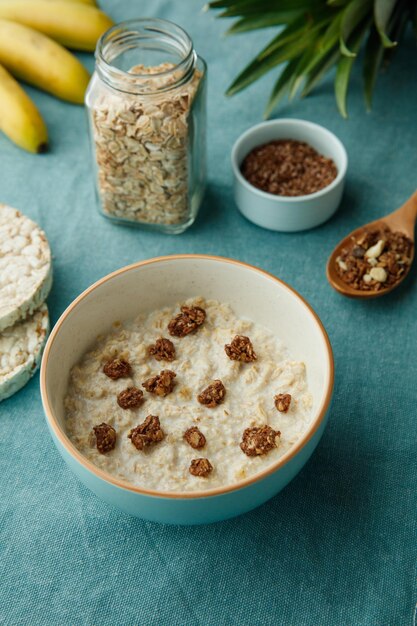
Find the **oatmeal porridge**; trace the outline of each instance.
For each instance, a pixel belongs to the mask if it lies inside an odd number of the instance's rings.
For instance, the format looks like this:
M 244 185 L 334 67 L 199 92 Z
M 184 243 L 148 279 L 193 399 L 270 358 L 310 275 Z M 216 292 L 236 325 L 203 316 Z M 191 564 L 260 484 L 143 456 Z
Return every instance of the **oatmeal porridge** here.
M 275 462 L 299 440 L 310 424 L 312 413 L 312 397 L 308 390 L 304 363 L 293 360 L 280 340 L 265 328 L 247 319 L 238 318 L 227 304 L 195 297 L 176 307 L 167 308 L 140 316 L 130 323 L 114 322 L 111 333 L 97 339 L 93 347 L 72 370 L 65 405 L 67 434 L 78 450 L 99 468 L 118 478 L 140 487 L 162 491 L 195 491 L 230 485 L 258 473 Z

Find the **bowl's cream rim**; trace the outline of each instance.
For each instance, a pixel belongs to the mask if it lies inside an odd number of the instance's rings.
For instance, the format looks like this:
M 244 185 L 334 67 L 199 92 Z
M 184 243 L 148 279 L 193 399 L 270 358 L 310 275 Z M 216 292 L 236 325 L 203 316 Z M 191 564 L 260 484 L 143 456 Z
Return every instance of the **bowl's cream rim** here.
M 268 476 L 273 473 L 293 458 L 310 440 L 319 428 L 329 407 L 334 385 L 334 364 L 333 353 L 328 335 L 320 319 L 308 302 L 294 289 L 271 273 L 250 264 L 237 260 L 214 255 L 194 254 L 178 254 L 151 258 L 125 266 L 105 276 L 94 283 L 77 297 L 64 311 L 54 326 L 46 344 L 42 360 L 40 374 L 40 387 L 43 406 L 46 417 L 56 437 L 70 455 L 86 469 L 106 482 L 123 489 L 142 495 L 164 498 L 177 499 L 196 499 L 226 494 L 246 487 Z M 323 401 L 311 426 L 297 444 L 292 447 L 276 462 L 261 472 L 242 481 L 225 486 L 206 490 L 190 492 L 152 490 L 138 487 L 126 481 L 120 480 L 105 472 L 100 469 L 82 455 L 72 443 L 55 418 L 49 402 L 46 386 L 46 371 L 50 349 L 62 325 L 68 316 L 84 298 L 104 283 L 119 275 L 136 268 L 156 263 L 166 262 L 185 259 L 194 260 L 211 260 L 229 263 L 254 271 L 279 284 L 293 294 L 307 310 L 317 325 L 324 339 L 329 363 L 329 377 L 327 383 L 327 390 Z
M 270 120 L 261 122 L 249 128 L 240 135 L 235 142 L 232 148 L 231 155 L 231 162 L 234 175 L 237 181 L 248 190 L 259 196 L 276 202 L 277 206 L 280 203 L 285 204 L 306 203 L 310 200 L 323 196 L 329 192 L 342 182 L 346 175 L 348 164 L 348 157 L 346 149 L 341 140 L 331 131 L 325 127 L 319 124 L 298 118 L 280 118 L 282 119 Z M 286 196 L 269 193 L 262 190 L 249 183 L 242 174 L 240 170 L 240 165 L 237 161 L 236 154 L 241 143 L 245 139 L 249 136 L 256 133 L 259 129 L 265 127 L 284 126 L 289 123 L 293 123 L 301 127 L 313 127 L 329 137 L 339 146 L 343 155 L 343 167 L 339 169 L 336 178 L 327 186 L 313 193 L 297 196 Z

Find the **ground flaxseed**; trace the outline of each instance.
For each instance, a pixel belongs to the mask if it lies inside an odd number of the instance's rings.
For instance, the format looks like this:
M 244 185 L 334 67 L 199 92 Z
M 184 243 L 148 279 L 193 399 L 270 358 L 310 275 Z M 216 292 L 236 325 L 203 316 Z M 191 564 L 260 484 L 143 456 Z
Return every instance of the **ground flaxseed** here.
M 246 180 L 255 187 L 271 194 L 285 196 L 299 196 L 312 194 L 329 185 L 336 177 L 338 172 L 335 164 L 332 159 L 327 158 L 320 154 L 307 143 L 289 139 L 282 139 L 269 142 L 256 147 L 246 156 L 241 167 L 241 171 Z

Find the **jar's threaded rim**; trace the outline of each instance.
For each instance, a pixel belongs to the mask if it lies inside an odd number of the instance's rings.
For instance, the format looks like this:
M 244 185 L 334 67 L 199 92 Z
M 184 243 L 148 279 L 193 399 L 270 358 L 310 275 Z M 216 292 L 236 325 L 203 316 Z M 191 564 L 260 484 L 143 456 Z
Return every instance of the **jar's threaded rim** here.
M 176 24 L 168 20 L 157 18 L 142 18 L 128 20 L 118 23 L 105 32 L 98 40 L 95 53 L 96 61 L 96 69 L 101 79 L 114 89 L 133 94 L 153 95 L 174 89 L 187 82 L 193 74 L 197 59 L 192 40 L 186 31 Z M 152 73 L 152 77 L 159 80 L 159 86 L 153 91 L 143 89 L 143 83 L 149 81 L 149 73 L 133 73 L 116 67 L 112 62 L 125 51 L 134 48 L 146 47 L 150 49 L 157 49 L 158 40 L 162 49 L 162 43 L 178 55 L 180 60 L 176 62 L 168 69 Z

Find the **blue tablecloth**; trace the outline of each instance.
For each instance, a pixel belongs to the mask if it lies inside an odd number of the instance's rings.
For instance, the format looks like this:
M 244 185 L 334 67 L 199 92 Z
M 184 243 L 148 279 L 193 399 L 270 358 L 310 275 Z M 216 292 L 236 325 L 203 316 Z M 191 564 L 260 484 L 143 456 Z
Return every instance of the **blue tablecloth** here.
M 347 231 L 400 205 L 417 187 L 417 55 L 411 34 L 388 72 L 379 82 L 372 115 L 364 111 L 359 67 L 353 74 L 349 121 L 342 120 L 336 112 L 330 79 L 307 100 L 283 108 L 279 115 L 303 118 L 325 124 L 345 142 L 350 158 L 346 194 L 339 212 L 329 223 L 311 232 L 290 235 L 268 232 L 252 225 L 238 214 L 231 195 L 230 148 L 240 132 L 259 121 L 274 76 L 267 77 L 240 96 L 226 100 L 223 92 L 236 73 L 270 35 L 266 32 L 231 39 L 222 36 L 227 24 L 200 10 L 203 1 L 138 3 L 110 0 L 102 3 L 116 20 L 148 14 L 175 20 L 188 30 L 209 68 L 209 118 L 208 123 L 209 187 L 202 212 L 195 226 L 181 236 L 165 236 L 112 225 L 96 212 L 84 110 L 29 89 L 48 121 L 52 147 L 48 155 L 30 156 L 0 138 L 0 200 L 21 209 L 45 228 L 54 252 L 55 280 L 49 303 L 53 323 L 75 296 L 100 277 L 128 263 L 158 255 L 177 253 L 210 253 L 234 257 L 265 268 L 291 284 L 309 300 L 323 320 L 334 347 L 337 374 L 333 408 L 328 428 L 310 463 L 282 493 L 254 512 L 221 524 L 192 528 L 166 527 L 128 517 L 102 503 L 76 480 L 62 461 L 47 432 L 38 391 L 38 374 L 18 395 L 0 404 L 0 625 L 212 625 L 411 626 L 416 602 L 416 558 L 417 398 L 416 317 L 417 307 L 416 270 L 401 289 L 380 300 L 362 303 L 342 298 L 327 285 L 324 262 L 333 246 Z M 91 69 L 93 57 L 86 55 L 81 58 Z

